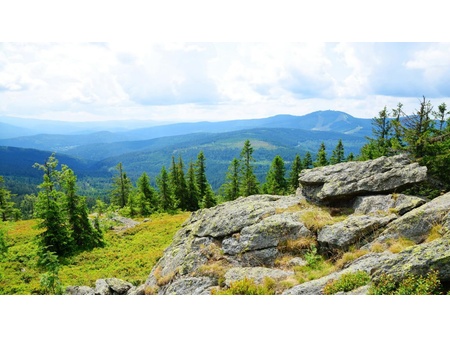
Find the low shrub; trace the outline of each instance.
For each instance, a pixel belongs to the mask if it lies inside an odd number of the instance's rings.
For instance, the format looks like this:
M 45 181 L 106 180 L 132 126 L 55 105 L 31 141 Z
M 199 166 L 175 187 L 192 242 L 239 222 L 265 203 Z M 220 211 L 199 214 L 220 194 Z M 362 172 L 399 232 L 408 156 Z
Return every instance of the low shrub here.
M 370 277 L 367 272 L 363 271 L 358 271 L 353 273 L 348 273 L 341 275 L 339 279 L 333 280 L 328 283 L 324 288 L 323 293 L 327 295 L 335 294 L 339 292 L 348 292 L 357 288 L 364 285 L 368 284 L 370 281 Z
M 441 284 L 438 275 L 438 271 L 431 270 L 426 276 L 414 275 L 410 274 L 400 281 L 397 281 L 390 275 L 383 274 L 378 281 L 377 281 L 369 288 L 369 294 L 376 295 L 436 295 L 441 294 Z
M 270 278 L 266 277 L 262 285 L 255 283 L 253 279 L 244 278 L 244 279 L 230 283 L 229 288 L 221 290 L 213 289 L 211 294 L 216 295 L 275 295 L 275 287 L 276 283 Z

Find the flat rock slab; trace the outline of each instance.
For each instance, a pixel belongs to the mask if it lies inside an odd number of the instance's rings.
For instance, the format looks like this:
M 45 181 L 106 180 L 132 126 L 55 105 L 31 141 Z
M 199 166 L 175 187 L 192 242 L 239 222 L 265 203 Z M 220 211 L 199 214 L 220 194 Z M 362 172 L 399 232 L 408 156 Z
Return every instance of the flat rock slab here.
M 227 271 L 225 275 L 225 283 L 228 287 L 233 282 L 245 279 L 252 279 L 255 283 L 259 284 L 263 283 L 265 277 L 267 277 L 276 280 L 282 280 L 294 274 L 292 271 L 286 271 L 278 269 L 274 269 L 262 267 L 245 267 L 241 268 L 232 268 Z
M 328 204 L 335 202 L 340 202 L 356 196 L 397 192 L 414 184 L 426 180 L 427 174 L 427 168 L 411 161 L 406 155 L 399 155 L 391 157 L 381 157 L 374 160 L 345 162 L 334 165 L 303 170 L 299 176 L 299 182 L 302 189 L 303 196 L 312 202 Z
M 426 203 L 424 199 L 418 197 L 401 194 L 391 194 L 387 195 L 361 196 L 357 197 L 353 205 L 355 215 L 356 214 L 362 214 L 366 215 L 371 214 L 394 213 L 401 215 Z

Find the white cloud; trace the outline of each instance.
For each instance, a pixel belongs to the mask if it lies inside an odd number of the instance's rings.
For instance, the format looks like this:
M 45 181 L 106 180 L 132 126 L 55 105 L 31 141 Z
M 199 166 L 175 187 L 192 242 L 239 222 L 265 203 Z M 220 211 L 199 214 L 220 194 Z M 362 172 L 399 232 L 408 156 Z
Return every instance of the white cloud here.
M 450 97 L 450 45 L 424 43 L 238 43 L 149 43 L 132 41 L 119 43 L 10 43 L 0 44 L 0 115 L 10 115 L 59 119 L 97 119 L 134 118 L 162 120 L 213 120 L 260 117 L 284 113 L 303 114 L 316 110 L 335 109 L 362 116 L 372 117 L 386 105 L 416 101 L 422 96 L 439 99 L 439 104 Z

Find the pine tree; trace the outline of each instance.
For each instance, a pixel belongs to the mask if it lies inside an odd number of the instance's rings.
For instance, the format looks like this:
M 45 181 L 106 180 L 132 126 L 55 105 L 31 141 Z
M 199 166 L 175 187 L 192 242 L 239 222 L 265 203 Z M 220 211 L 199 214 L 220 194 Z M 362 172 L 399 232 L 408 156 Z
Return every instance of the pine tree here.
M 226 201 L 231 201 L 237 199 L 240 195 L 240 183 L 239 170 L 240 164 L 238 159 L 234 158 L 231 163 L 226 174 L 225 182 L 222 188 L 223 190 L 224 197 Z
M 241 157 L 241 170 L 240 181 L 241 185 L 240 190 L 240 194 L 245 197 L 259 193 L 259 184 L 255 175 L 254 175 L 252 163 L 254 160 L 252 156 L 253 152 L 253 149 L 249 140 L 246 140 L 240 155 Z
M 299 186 L 299 175 L 302 169 L 303 169 L 303 165 L 300 156 L 297 154 L 294 159 L 291 166 L 291 171 L 290 169 L 288 184 L 290 193 L 294 193 L 296 191 Z
M 332 155 L 330 159 L 330 164 L 337 164 L 345 161 L 344 151 L 344 147 L 341 139 L 340 139 L 335 149 L 333 150 Z
M 118 176 L 114 177 L 113 182 L 114 187 L 111 196 L 111 203 L 118 206 L 122 208 L 126 206 L 128 199 L 132 186 L 131 180 L 127 176 L 127 175 L 123 168 L 121 161 L 116 167 L 118 171 Z
M 144 216 L 148 216 L 158 208 L 157 194 L 155 190 L 151 185 L 150 178 L 145 171 L 139 178 L 137 182 L 138 192 L 136 199 L 137 199 L 136 203 L 138 204 L 139 213 Z
M 203 151 L 200 151 L 200 152 L 197 157 L 197 160 L 195 166 L 196 172 L 196 182 L 198 190 L 198 196 L 200 201 L 203 200 L 204 196 L 205 196 L 208 185 L 208 183 L 206 175 L 206 166 L 205 162 L 206 160 Z
M 271 166 L 266 177 L 266 181 L 265 188 L 266 193 L 274 195 L 285 195 L 287 188 L 287 182 L 285 176 L 285 165 L 283 160 L 280 155 L 276 155 L 271 164 Z
M 439 132 L 442 132 L 448 113 L 449 115 L 449 111 L 447 111 L 447 108 L 446 103 L 442 103 L 442 104 L 438 106 L 438 110 L 437 112 L 433 112 L 433 115 L 437 120 L 439 124 Z
M 305 156 L 303 160 L 303 169 L 309 169 L 313 167 L 313 165 L 312 156 L 310 152 L 306 152 Z
M 430 116 L 433 108 L 429 100 L 427 102 L 424 96 L 423 99 L 420 103 L 420 108 L 412 115 L 407 117 L 406 123 L 405 138 L 408 145 L 409 152 L 416 158 L 422 158 L 426 153 L 426 148 L 429 142 L 432 131 L 434 127 L 434 124 Z
M 15 204 L 11 199 L 12 196 L 9 190 L 7 190 L 4 186 L 4 180 L 3 176 L 0 176 L 0 219 L 5 222 L 9 219 L 14 219 L 18 212 L 18 209 L 15 208 Z
M 87 207 L 85 198 L 77 195 L 76 190 L 76 177 L 72 169 L 65 165 L 63 165 L 60 177 L 61 181 L 61 185 L 64 193 L 63 209 L 67 216 L 68 224 L 71 230 L 71 234 L 73 242 L 77 250 L 84 250 L 93 248 L 103 244 L 103 234 L 95 229 L 89 222 Z
M 193 162 L 189 162 L 189 168 L 187 174 L 187 183 L 186 181 L 187 189 L 187 204 L 186 209 L 189 211 L 194 211 L 199 209 L 199 195 L 198 188 L 196 182 L 195 167 Z
M 58 162 L 53 153 L 43 165 L 37 163 L 33 166 L 44 172 L 43 178 L 43 182 L 38 186 L 40 190 L 35 207 L 36 211 L 36 216 L 43 221 L 36 226 L 44 230 L 38 237 L 39 252 L 43 254 L 47 252 L 53 252 L 59 256 L 69 255 L 73 250 L 72 241 L 69 230 L 65 224 L 63 208 L 61 202 L 64 198 L 63 194 L 57 190 L 59 177 L 59 173 L 56 169 Z
M 175 208 L 175 204 L 173 199 L 173 195 L 170 184 L 169 180 L 169 176 L 165 167 L 163 166 L 161 170 L 160 174 L 156 179 L 159 192 L 160 209 L 163 211 L 173 211 Z
M 352 153 L 351 151 L 347 157 L 346 162 L 354 161 L 355 160 L 355 156 L 354 156 L 353 152 Z
M 174 196 L 174 201 L 176 201 L 176 207 L 184 210 L 188 210 L 188 198 L 187 185 L 184 174 L 184 166 L 181 156 L 176 164 L 175 159 L 176 158 L 172 157 L 172 163 L 169 174 L 170 182 Z
M 393 132 L 393 136 L 391 142 L 392 151 L 394 154 L 400 152 L 405 148 L 405 144 L 403 140 L 404 136 L 405 129 L 401 122 L 401 118 L 405 115 L 402 109 L 403 104 L 399 102 L 396 109 L 392 109 L 392 113 L 391 115 L 392 119 L 390 121 L 392 128 Z
M 316 157 L 316 161 L 313 163 L 314 167 L 320 167 L 328 165 L 329 163 L 327 159 L 326 150 L 324 142 L 322 142 L 320 146 L 319 150 Z
M 206 188 L 205 194 L 201 202 L 200 207 L 203 208 L 209 208 L 215 206 L 217 203 L 217 201 L 214 193 L 210 185 L 208 184 Z

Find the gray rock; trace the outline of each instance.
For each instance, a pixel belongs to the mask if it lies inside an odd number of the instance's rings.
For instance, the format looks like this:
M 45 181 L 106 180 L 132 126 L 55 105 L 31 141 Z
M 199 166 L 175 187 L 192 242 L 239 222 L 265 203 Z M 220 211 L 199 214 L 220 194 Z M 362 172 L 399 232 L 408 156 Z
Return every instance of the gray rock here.
M 383 264 L 379 266 L 373 274 L 373 280 L 376 281 L 380 278 L 382 274 L 387 274 L 391 276 L 396 280 L 402 280 L 407 274 L 420 275 L 425 275 L 431 270 L 439 270 L 439 280 L 449 282 L 450 280 L 450 236 L 446 236 L 430 242 L 419 245 L 416 245 L 406 249 L 394 256 Z
M 87 286 L 68 286 L 66 289 L 66 294 L 69 295 L 93 295 L 95 294 L 94 289 Z
M 365 285 L 358 288 L 348 292 L 339 292 L 334 295 L 368 295 L 368 292 L 370 288 L 370 285 Z
M 360 162 L 356 161 L 341 163 L 334 165 L 303 170 L 299 176 L 299 182 L 302 188 L 302 193 L 307 199 L 317 203 L 326 203 L 337 202 L 347 200 L 352 197 L 363 195 L 397 192 L 413 184 L 426 180 L 427 172 L 427 168 L 419 165 L 418 163 L 411 163 L 410 159 L 405 155 L 399 155 L 391 157 L 381 157 L 374 160 L 364 161 Z
M 450 193 L 447 193 L 405 214 L 390 224 L 380 235 L 375 241 L 382 243 L 392 238 L 399 238 L 401 237 L 409 239 L 417 243 L 423 242 L 426 238 L 434 225 L 439 224 L 448 227 L 449 223 L 450 203 Z
M 108 284 L 105 279 L 98 279 L 95 284 L 95 294 L 98 295 L 111 295 L 112 293 L 110 288 Z
M 255 283 L 259 284 L 263 283 L 265 277 L 267 277 L 277 281 L 285 279 L 294 274 L 292 271 L 286 271 L 278 269 L 273 269 L 262 267 L 244 267 L 242 268 L 232 268 L 227 271 L 225 275 L 225 283 L 228 287 L 233 282 L 245 279 L 252 279 Z
M 107 278 L 105 280 L 111 290 L 113 294 L 122 295 L 123 295 L 127 294 L 128 290 L 134 286 L 130 283 L 117 278 Z
M 288 264 L 289 267 L 300 266 L 305 266 L 307 265 L 307 261 L 299 257 L 295 257 L 289 261 Z
M 159 287 L 164 290 L 170 286 L 170 280 L 174 280 L 187 277 L 192 274 L 201 266 L 207 263 L 211 256 L 209 248 L 213 247 L 224 258 L 233 264 L 246 266 L 263 265 L 272 265 L 278 253 L 276 247 L 264 247 L 268 245 L 276 245 L 277 241 L 276 236 L 269 237 L 269 232 L 280 227 L 279 233 L 285 236 L 292 236 L 296 233 L 303 233 L 301 223 L 288 217 L 283 222 L 283 217 L 275 217 L 275 221 L 267 221 L 266 220 L 277 213 L 279 209 L 284 209 L 299 203 L 299 196 L 287 196 L 255 195 L 228 202 L 212 208 L 197 211 L 186 221 L 174 237 L 172 243 L 164 252 L 163 256 L 152 270 L 145 284 L 150 287 Z M 259 234 L 251 230 L 242 230 L 262 222 L 262 228 L 267 230 L 267 234 Z M 240 236 L 246 236 L 246 242 L 251 243 L 252 251 L 242 250 L 245 248 L 238 238 Z M 161 280 L 169 281 L 166 285 L 161 285 Z M 284 223 L 281 227 L 274 222 Z
M 165 290 L 164 294 L 169 295 L 210 295 L 213 287 L 217 286 L 217 281 L 212 278 L 206 277 L 189 277 L 179 279 L 170 284 Z
M 134 286 L 128 290 L 127 295 L 145 295 L 145 284 L 143 284 L 137 287 L 134 287 Z
M 278 214 L 276 215 L 270 216 L 259 222 L 245 228 L 240 232 L 239 236 L 227 238 L 222 242 L 222 247 L 225 254 L 235 255 L 249 251 L 265 249 L 266 248 L 276 247 L 280 241 L 302 237 L 311 237 L 312 233 L 299 220 L 298 214 Z
M 360 247 L 373 239 L 375 232 L 379 229 L 384 227 L 398 217 L 393 214 L 383 217 L 361 215 L 359 216 L 352 215 L 345 220 L 335 224 L 323 227 L 319 232 L 317 238 L 320 250 L 323 252 L 338 250 L 339 251 L 347 251 L 351 245 L 355 244 Z
M 426 202 L 424 199 L 418 197 L 401 194 L 392 194 L 388 195 L 361 196 L 357 197 L 353 205 L 355 215 L 356 214 L 362 214 L 366 215 L 373 214 L 380 214 L 395 213 L 399 215 L 402 215 L 409 211 L 422 205 Z

